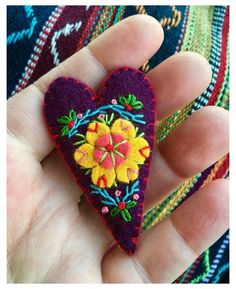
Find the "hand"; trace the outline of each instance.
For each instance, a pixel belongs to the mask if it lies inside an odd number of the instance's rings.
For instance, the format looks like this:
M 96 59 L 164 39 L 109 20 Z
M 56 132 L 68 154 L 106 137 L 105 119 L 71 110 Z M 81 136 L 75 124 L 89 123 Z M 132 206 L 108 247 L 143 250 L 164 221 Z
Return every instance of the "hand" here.
M 110 234 L 92 208 L 83 200 L 78 204 L 81 193 L 54 147 L 44 121 L 42 110 L 44 95 L 51 81 L 60 76 L 70 76 L 81 80 L 96 90 L 109 71 L 125 65 L 138 68 L 157 51 L 163 40 L 163 32 L 159 23 L 150 16 L 132 16 L 111 27 L 95 40 L 21 92 L 12 97 L 8 102 L 8 274 L 9 282 L 120 282 L 172 282 L 187 269 L 194 260 L 226 231 L 228 226 L 228 182 L 223 179 L 214 181 L 199 190 L 166 219 L 141 235 L 136 252 L 132 257 L 128 256 L 118 247 L 108 250 L 114 241 Z M 210 106 L 198 110 L 174 130 L 155 149 L 150 171 L 150 179 L 146 192 L 145 213 L 153 207 L 187 179 L 200 172 L 226 154 L 228 150 L 228 112 L 221 108 Z M 211 79 L 211 69 L 206 60 L 198 54 L 188 52 L 175 54 L 150 71 L 147 75 L 152 82 L 155 91 L 158 96 L 158 121 L 164 118 L 188 104 L 206 89 Z

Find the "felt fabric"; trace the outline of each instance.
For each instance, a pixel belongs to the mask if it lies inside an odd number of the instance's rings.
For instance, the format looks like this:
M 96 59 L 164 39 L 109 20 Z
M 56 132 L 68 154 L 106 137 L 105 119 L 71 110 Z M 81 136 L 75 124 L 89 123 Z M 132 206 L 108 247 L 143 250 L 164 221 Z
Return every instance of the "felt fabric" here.
M 60 77 L 51 84 L 45 96 L 44 112 L 47 124 L 54 140 L 63 157 L 89 202 L 93 205 L 110 230 L 115 239 L 127 254 L 133 254 L 136 248 L 141 226 L 144 195 L 148 177 L 154 139 L 156 112 L 156 103 L 154 93 L 149 80 L 142 72 L 128 67 L 123 67 L 111 73 L 102 86 L 100 91 L 97 95 L 81 81 L 70 78 Z
M 130 6 L 61 6 L 53 7 L 40 5 L 42 6 L 7 6 L 7 32 L 8 36 L 7 47 L 7 63 L 8 71 L 7 84 L 8 96 L 20 91 L 26 87 L 94 39 L 106 29 L 124 18 L 137 14 L 147 14 L 158 20 L 164 29 L 165 39 L 159 51 L 140 67 L 141 71 L 147 72 L 171 55 L 180 51 L 194 51 L 200 53 L 210 62 L 213 73 L 211 83 L 205 92 L 190 104 L 163 121 L 159 123 L 156 137 L 158 142 L 162 141 L 173 129 L 196 110 L 209 104 L 223 107 L 229 110 L 229 64 L 230 60 L 229 53 L 229 7 L 220 5 L 214 6 L 155 6 L 144 6 L 140 5 Z M 156 206 L 143 217 L 143 230 L 147 230 L 153 225 L 159 223 L 200 188 L 215 179 L 228 177 L 229 171 L 229 154 L 199 174 L 189 180 Z M 207 250 L 188 268 L 184 274 L 177 279 L 176 283 L 223 283 L 228 282 L 229 274 L 229 244 L 228 231 L 219 240 Z M 78 30 L 78 21 L 82 21 L 82 24 Z M 38 23 L 35 25 L 34 17 Z

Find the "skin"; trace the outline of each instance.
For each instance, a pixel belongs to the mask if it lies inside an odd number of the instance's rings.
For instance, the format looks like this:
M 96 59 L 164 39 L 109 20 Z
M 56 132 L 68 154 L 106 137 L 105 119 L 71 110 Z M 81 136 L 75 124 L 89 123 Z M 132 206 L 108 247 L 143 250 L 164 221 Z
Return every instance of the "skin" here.
M 35 83 L 12 97 L 8 102 L 8 282 L 106 282 L 110 283 L 123 282 L 164 282 L 169 283 L 174 281 L 197 257 L 220 237 L 228 229 L 228 181 L 223 179 L 214 181 L 202 188 L 177 209 L 166 219 L 141 235 L 136 252 L 132 257 L 128 256 L 118 247 L 108 250 L 115 242 L 92 208 L 83 200 L 78 204 L 81 193 L 54 147 L 43 119 L 42 108 L 44 94 L 52 80 L 59 76 L 70 76 L 81 80 L 96 90 L 108 73 L 114 69 L 124 65 L 138 68 L 158 50 L 163 40 L 163 32 L 159 23 L 150 16 L 140 15 L 130 17 L 110 28 L 87 46 L 42 77 Z M 197 111 L 168 135 L 160 145 L 155 147 L 155 151 L 151 165 L 150 178 L 146 193 L 145 212 L 154 206 L 190 177 L 200 172 L 228 153 L 228 112 L 221 108 L 208 106 Z M 170 57 L 147 74 L 153 84 L 154 90 L 158 98 L 157 119 L 161 120 L 191 102 L 207 88 L 211 79 L 211 69 L 206 60 L 196 53 L 184 52 Z

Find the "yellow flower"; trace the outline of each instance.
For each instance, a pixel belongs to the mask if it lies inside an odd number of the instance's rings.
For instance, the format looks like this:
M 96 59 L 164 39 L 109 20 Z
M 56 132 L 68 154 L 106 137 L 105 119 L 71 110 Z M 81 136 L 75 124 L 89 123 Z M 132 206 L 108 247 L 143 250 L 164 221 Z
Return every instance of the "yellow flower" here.
M 150 153 L 150 149 L 149 145 L 145 139 L 141 137 L 136 137 L 136 132 L 135 128 L 131 122 L 124 119 L 117 119 L 110 128 L 103 123 L 97 121 L 89 123 L 86 134 L 86 143 L 77 148 L 74 153 L 74 158 L 77 163 L 85 168 L 92 169 L 91 178 L 94 185 L 103 188 L 109 188 L 117 181 L 128 183 L 138 178 L 139 165 L 143 164 Z

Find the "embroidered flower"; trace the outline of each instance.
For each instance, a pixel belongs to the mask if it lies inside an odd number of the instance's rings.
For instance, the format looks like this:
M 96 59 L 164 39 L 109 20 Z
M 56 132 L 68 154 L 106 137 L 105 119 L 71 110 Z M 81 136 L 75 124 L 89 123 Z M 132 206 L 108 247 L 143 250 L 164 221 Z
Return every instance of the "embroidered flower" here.
M 138 204 L 136 200 L 132 200 L 132 196 L 138 196 L 139 187 L 139 182 L 137 179 L 135 182 L 130 185 L 126 185 L 126 186 L 123 192 L 119 190 L 115 190 L 115 196 L 112 196 L 106 189 L 102 189 L 94 185 L 91 185 L 92 190 L 90 194 L 93 194 L 100 195 L 101 199 L 101 203 L 105 205 L 101 209 L 101 213 L 106 215 L 109 211 L 109 214 L 113 217 L 115 217 L 119 215 L 122 217 L 125 222 L 130 222 L 132 219 L 132 210 L 130 210 Z M 138 200 L 140 198 L 139 197 L 136 199 Z
M 150 153 L 150 148 L 146 140 L 141 137 L 136 137 L 136 132 L 135 128 L 131 122 L 120 118 L 116 120 L 110 129 L 106 124 L 96 121 L 90 123 L 87 128 L 86 137 L 87 142 L 76 149 L 74 153 L 74 158 L 77 164 L 81 165 L 81 166 L 92 170 L 91 177 L 93 184 L 102 188 L 109 188 L 114 184 L 116 180 L 121 182 L 128 183 L 138 178 L 138 173 L 139 169 L 138 165 L 143 164 Z

